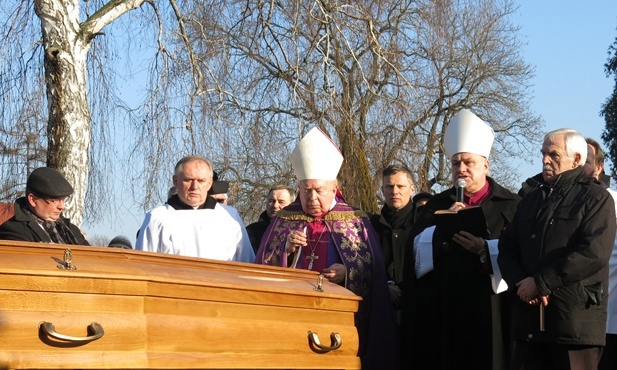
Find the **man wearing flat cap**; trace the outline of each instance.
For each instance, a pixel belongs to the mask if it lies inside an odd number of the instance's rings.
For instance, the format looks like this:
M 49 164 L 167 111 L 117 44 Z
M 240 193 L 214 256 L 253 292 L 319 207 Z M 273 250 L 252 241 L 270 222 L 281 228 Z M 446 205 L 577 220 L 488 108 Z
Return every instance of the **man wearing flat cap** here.
M 404 270 L 402 325 L 407 335 L 402 352 L 409 356 L 406 363 L 413 364 L 414 369 L 455 369 L 498 370 L 506 367 L 509 342 L 507 315 L 502 315 L 501 300 L 505 298 L 505 288 L 496 263 L 498 238 L 504 227 L 513 219 L 519 197 L 495 182 L 489 175 L 489 157 L 494 137 L 494 130 L 469 110 L 462 110 L 452 117 L 444 134 L 444 148 L 450 161 L 453 183 L 458 185 L 429 198 L 412 230 L 413 252 L 407 254 Z M 464 231 L 459 231 L 452 237 L 445 236 L 435 224 L 434 213 L 439 210 L 457 211 L 469 206 L 480 206 L 487 221 L 487 234 L 480 236 Z M 459 196 L 463 196 L 462 202 L 457 199 L 457 187 Z
M 65 199 L 73 193 L 73 188 L 57 170 L 45 167 L 34 169 L 28 178 L 25 197 L 18 198 L 15 202 L 15 215 L 0 226 L 0 239 L 79 245 L 90 245 L 87 241 L 78 227 L 62 216 L 62 212 L 65 206 Z
M 299 195 L 295 201 L 277 213 L 266 230 L 256 257 L 256 263 L 286 267 L 306 269 L 319 272 L 332 282 L 341 285 L 362 297 L 355 320 L 359 338 L 359 355 L 363 369 L 398 369 L 398 341 L 396 335 L 396 323 L 394 311 L 390 300 L 383 257 L 377 236 L 366 213 L 347 204 L 341 194 L 337 194 L 337 175 L 343 160 L 341 153 L 328 136 L 318 128 L 312 128 L 298 144 L 291 156 L 291 163 L 299 183 Z

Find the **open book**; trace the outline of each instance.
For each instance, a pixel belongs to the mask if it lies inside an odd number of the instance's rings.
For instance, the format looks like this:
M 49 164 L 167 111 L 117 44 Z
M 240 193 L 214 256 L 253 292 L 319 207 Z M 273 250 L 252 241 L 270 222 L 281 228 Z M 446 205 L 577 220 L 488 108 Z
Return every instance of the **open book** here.
M 434 219 L 436 227 L 435 232 L 439 234 L 444 240 L 451 240 L 454 234 L 462 230 L 470 233 L 476 236 L 484 238 L 488 237 L 489 233 L 486 219 L 482 209 L 479 205 L 470 207 L 463 208 L 457 211 L 446 210 L 439 210 L 434 212 Z

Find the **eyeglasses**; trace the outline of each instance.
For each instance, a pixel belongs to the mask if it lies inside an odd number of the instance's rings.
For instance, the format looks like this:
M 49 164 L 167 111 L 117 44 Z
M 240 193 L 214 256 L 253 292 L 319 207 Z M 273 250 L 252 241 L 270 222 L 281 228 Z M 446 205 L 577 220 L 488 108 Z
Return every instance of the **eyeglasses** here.
M 62 202 L 63 203 L 67 202 L 68 201 L 70 197 L 65 197 L 55 198 L 42 196 L 34 194 L 32 194 L 36 197 L 43 200 L 44 201 L 48 204 L 53 205 L 57 205 Z
M 47 203 L 51 205 L 56 205 L 60 203 L 60 202 L 64 203 L 66 202 L 68 198 L 43 198 L 43 200 Z

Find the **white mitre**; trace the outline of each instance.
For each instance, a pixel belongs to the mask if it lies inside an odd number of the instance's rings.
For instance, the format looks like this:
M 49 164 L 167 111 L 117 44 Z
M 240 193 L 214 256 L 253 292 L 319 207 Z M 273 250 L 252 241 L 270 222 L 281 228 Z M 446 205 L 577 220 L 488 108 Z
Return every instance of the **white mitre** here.
M 301 140 L 291 154 L 291 161 L 294 172 L 298 180 L 305 180 L 309 179 L 320 180 L 336 180 L 339 171 L 343 161 L 343 157 L 338 148 L 334 143 L 323 131 L 314 126 Z
M 488 159 L 492 146 L 494 138 L 494 133 L 493 129 L 477 116 L 468 110 L 464 109 L 454 115 L 446 129 L 444 136 L 444 147 L 447 157 L 449 158 L 458 153 L 466 152 L 481 155 Z

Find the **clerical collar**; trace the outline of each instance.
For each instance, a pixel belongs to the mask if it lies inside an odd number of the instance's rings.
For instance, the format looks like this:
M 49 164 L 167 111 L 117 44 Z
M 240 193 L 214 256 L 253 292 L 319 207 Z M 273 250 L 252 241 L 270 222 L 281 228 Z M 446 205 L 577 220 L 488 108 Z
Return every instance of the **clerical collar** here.
M 468 206 L 475 206 L 480 204 L 485 200 L 487 199 L 490 194 L 491 187 L 489 182 L 490 181 L 486 180 L 485 184 L 481 189 L 470 196 L 469 197 L 465 196 L 465 204 Z
M 180 200 L 177 194 L 175 194 L 167 200 L 167 204 L 176 210 L 194 210 L 195 208 L 184 203 Z M 217 203 L 217 201 L 211 197 L 207 196 L 206 200 L 203 204 L 196 208 L 197 210 L 204 209 L 214 209 Z

